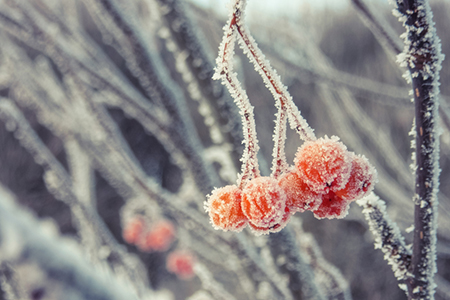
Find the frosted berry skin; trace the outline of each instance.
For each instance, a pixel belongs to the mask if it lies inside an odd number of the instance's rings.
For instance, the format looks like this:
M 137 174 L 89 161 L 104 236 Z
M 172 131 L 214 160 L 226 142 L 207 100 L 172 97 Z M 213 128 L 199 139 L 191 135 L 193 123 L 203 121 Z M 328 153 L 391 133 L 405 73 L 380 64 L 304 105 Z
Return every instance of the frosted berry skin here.
M 122 234 L 124 240 L 129 244 L 137 244 L 142 235 L 144 231 L 144 226 L 145 226 L 144 222 L 141 218 L 137 217 L 132 219 L 126 224 Z
M 293 212 L 303 212 L 306 210 L 313 210 L 317 208 L 321 203 L 322 199 L 321 194 L 316 193 L 311 190 L 304 180 L 301 179 L 299 175 L 295 172 L 295 168 L 287 173 L 284 174 L 279 177 L 278 182 L 279 186 L 283 189 L 286 195 L 286 206 Z
M 275 233 L 280 231 L 286 226 L 289 221 L 292 214 L 292 213 L 288 207 L 285 207 L 285 212 L 280 222 L 270 227 L 261 227 L 253 225 L 250 221 L 249 226 L 252 232 L 256 235 L 267 235 L 270 233 Z
M 240 231 L 248 225 L 248 220 L 242 211 L 241 205 L 242 191 L 235 185 L 229 185 L 218 189 L 215 189 L 209 197 L 206 205 L 206 209 L 209 214 L 211 223 L 215 229 L 220 229 L 226 231 Z
M 176 274 L 178 278 L 185 280 L 191 279 L 194 275 L 194 267 L 195 259 L 193 255 L 187 252 L 183 251 L 174 251 L 168 255 L 166 262 L 166 267 L 169 272 Z
M 270 228 L 281 222 L 285 214 L 285 209 L 286 195 L 283 190 L 278 184 L 276 179 L 269 177 L 258 177 L 253 179 L 247 184 L 243 190 L 242 202 L 241 203 L 243 213 L 253 225 L 257 227 Z
M 175 237 L 175 227 L 170 221 L 166 220 L 161 220 L 153 225 L 151 229 L 144 235 L 138 245 L 139 249 L 143 251 L 167 251 L 172 243 Z
M 322 202 L 317 209 L 313 211 L 315 217 L 319 219 L 327 218 L 332 219 L 336 218 L 339 219 L 344 218 L 348 213 L 349 204 L 350 202 L 343 199 L 337 196 L 334 192 L 330 191 L 330 192 L 322 196 Z
M 368 161 L 365 157 L 353 154 L 352 159 L 352 168 L 349 179 L 346 185 L 342 190 L 336 191 L 336 195 L 347 201 L 354 201 L 359 199 L 365 196 L 371 192 L 377 180 L 377 174 L 375 169 Z
M 306 142 L 299 148 L 294 161 L 297 172 L 302 180 L 307 183 L 311 190 L 317 193 L 321 194 L 339 190 L 345 187 L 350 175 L 351 167 L 351 157 L 344 144 L 341 143 L 337 137 L 325 137 L 314 141 L 310 141 Z

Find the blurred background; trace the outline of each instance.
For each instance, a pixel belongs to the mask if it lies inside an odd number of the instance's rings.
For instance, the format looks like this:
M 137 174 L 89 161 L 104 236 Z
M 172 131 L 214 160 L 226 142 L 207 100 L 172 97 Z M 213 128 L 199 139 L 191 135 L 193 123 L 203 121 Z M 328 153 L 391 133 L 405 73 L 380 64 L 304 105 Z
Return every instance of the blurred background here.
M 247 11 L 249 28 L 264 53 L 280 75 L 303 115 L 318 137 L 338 135 L 350 150 L 364 155 L 377 167 L 379 180 L 375 191 L 387 204 L 390 217 L 397 222 L 408 244 L 412 243 L 412 234 L 405 230 L 413 224 L 414 175 L 410 168 L 412 151 L 410 134 L 414 113 L 409 93 L 410 88 L 402 76 L 405 70 L 399 68 L 395 56 L 385 50 L 365 24 L 360 13 L 350 1 L 338 0 L 319 1 L 295 0 L 251 0 Z M 359 206 L 353 204 L 347 217 L 342 220 L 316 220 L 309 211 L 299 215 L 305 231 L 313 234 L 326 260 L 338 268 L 348 282 L 353 299 L 406 299 L 404 292 L 398 288 L 397 282 L 379 249 L 374 249 L 373 238 Z M 21 144 L 7 121 L 3 118 L 0 122 L 0 183 L 15 194 L 18 202 L 32 211 L 40 218 L 54 220 L 62 234 L 78 240 L 80 236 L 73 223 L 70 207 L 50 193 L 44 181 L 45 170 Z M 165 269 L 164 253 L 145 253 L 125 243 L 121 235 L 123 224 L 122 211 L 128 200 L 100 171 L 94 170 L 90 185 L 98 214 L 119 242 L 143 261 L 153 289 L 175 291 L 168 298 L 187 299 L 200 285 L 197 279 L 181 282 Z M 158 139 L 119 107 L 108 107 L 108 113 L 120 130 L 123 139 L 146 174 L 166 190 L 177 194 L 183 181 L 179 168 Z M 32 0 L 22 3 L 18 7 L 39 7 L 62 13 L 70 26 L 84 32 L 95 43 L 100 58 L 109 60 L 129 85 L 145 95 L 120 52 L 115 49 L 110 37 L 95 19 L 97 15 L 85 1 L 68 1 L 77 14 L 62 10 L 65 6 L 57 1 Z M 438 266 L 438 287 L 436 299 L 450 299 L 450 187 L 448 183 L 450 175 L 450 120 L 441 112 L 441 191 L 439 195 Z M 236 69 L 255 109 L 257 134 L 260 141 L 262 168 L 267 173 L 270 167 L 275 108 L 272 97 L 259 76 L 240 50 L 236 50 Z M 176 69 L 176 64 L 156 21 L 152 21 L 152 9 L 136 11 L 137 4 L 131 7 L 129 13 L 136 13 L 151 34 L 143 30 L 143 38 L 149 38 L 152 48 L 183 95 L 195 129 L 206 150 L 211 145 L 209 133 L 199 112 L 199 105 L 187 91 L 186 83 Z M 215 59 L 228 13 L 226 0 L 180 1 L 203 47 L 205 55 L 211 62 Z M 67 143 L 42 121 L 43 116 L 35 113 L 33 106 L 17 100 L 18 106 L 29 124 L 44 144 L 64 168 L 70 170 L 70 162 L 67 158 Z M 2 5 L 0 27 L 2 43 L 9 43 L 21 50 L 27 59 L 26 66 L 37 64 L 39 60 L 52 60 L 50 53 L 34 48 L 32 41 L 28 44 L 16 34 L 4 16 L 24 21 L 28 19 L 12 13 L 21 10 L 7 1 L 0 1 Z M 11 54 L 0 46 L 1 57 L 0 62 L 0 96 L 13 99 L 20 96 L 20 76 L 18 61 L 7 57 Z M 450 28 L 450 1 L 432 0 L 431 4 L 444 55 L 450 53 L 450 38 L 446 31 Z M 392 8 L 386 1 L 372 1 L 371 8 L 384 23 L 391 28 L 397 37 L 405 31 L 391 12 Z M 448 110 L 450 103 L 450 59 L 443 62 L 441 74 L 441 107 Z M 295 132 L 288 130 L 286 150 L 290 163 L 301 143 Z M 56 62 L 50 62 L 58 78 L 63 78 Z M 243 147 L 234 149 L 238 158 Z M 39 69 L 35 69 L 32 76 L 39 76 Z M 0 300 L 5 299 L 0 289 Z

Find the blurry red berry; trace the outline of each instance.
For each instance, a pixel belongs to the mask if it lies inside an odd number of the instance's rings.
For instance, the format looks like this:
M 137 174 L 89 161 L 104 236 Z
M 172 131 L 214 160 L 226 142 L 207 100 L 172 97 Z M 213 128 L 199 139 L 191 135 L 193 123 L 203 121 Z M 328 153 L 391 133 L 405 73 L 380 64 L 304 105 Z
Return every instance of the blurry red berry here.
M 164 251 L 168 250 L 175 237 L 175 227 L 170 221 L 166 220 L 161 220 L 152 226 L 152 228 L 144 235 L 142 237 L 138 244 L 140 250 L 145 251 Z
M 122 235 L 124 240 L 129 244 L 136 244 L 140 238 L 143 233 L 145 224 L 143 220 L 139 217 L 135 217 L 129 221 L 128 222 L 123 230 Z
M 174 251 L 168 255 L 166 263 L 166 267 L 168 271 L 177 275 L 181 279 L 186 280 L 191 279 L 194 275 L 193 269 L 195 260 L 194 256 L 190 253 L 185 251 Z
M 363 197 L 372 191 L 375 183 L 377 175 L 374 167 L 370 165 L 370 164 L 366 158 L 362 156 L 358 156 L 353 154 L 352 157 L 352 168 L 349 179 L 346 185 L 343 189 L 336 191 L 336 195 L 348 201 L 352 201 L 357 200 Z
M 254 226 L 258 227 L 269 228 L 281 222 L 285 212 L 285 208 L 286 196 L 282 188 L 278 184 L 276 179 L 269 177 L 258 177 L 253 179 L 247 184 L 243 190 L 242 202 L 241 204 L 243 213 Z
M 306 210 L 313 210 L 317 208 L 320 204 L 322 200 L 321 194 L 312 191 L 306 183 L 300 177 L 294 170 L 280 176 L 278 182 L 279 186 L 283 189 L 286 195 L 286 206 L 293 212 L 302 212 Z
M 351 169 L 351 159 L 345 145 L 341 143 L 337 137 L 328 138 L 328 136 L 314 141 L 306 142 L 301 146 L 296 155 L 295 161 L 295 166 L 300 177 L 314 192 L 321 193 L 328 193 L 328 191 L 336 191 L 345 187 L 349 177 Z
M 349 202 L 337 196 L 334 192 L 330 191 L 330 192 L 322 196 L 322 201 L 320 205 L 317 209 L 313 211 L 315 217 L 319 219 L 325 218 L 332 219 L 336 218 L 340 219 L 345 217 L 348 213 Z
M 216 189 L 215 189 L 209 197 L 206 205 L 206 209 L 209 213 L 210 219 L 214 228 L 226 231 L 241 231 L 248 224 L 248 220 L 242 211 L 241 202 L 242 190 L 235 185 L 231 185 Z

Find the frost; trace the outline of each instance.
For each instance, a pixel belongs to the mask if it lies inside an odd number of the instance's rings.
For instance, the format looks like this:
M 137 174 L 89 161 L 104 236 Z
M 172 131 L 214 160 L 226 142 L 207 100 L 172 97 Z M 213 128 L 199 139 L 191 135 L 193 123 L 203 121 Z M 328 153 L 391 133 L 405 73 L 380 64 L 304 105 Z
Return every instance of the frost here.
M 275 179 L 268 177 L 259 177 L 250 181 L 243 190 L 242 203 L 242 211 L 251 223 L 257 227 L 270 228 L 281 222 L 285 213 L 286 196 L 283 190 L 279 186 Z
M 358 205 L 363 207 L 363 213 L 369 225 L 369 227 L 375 239 L 375 248 L 380 248 L 384 254 L 384 258 L 392 268 L 395 276 L 399 280 L 407 279 L 410 275 L 408 269 L 411 262 L 411 252 L 406 245 L 398 227 L 389 217 L 386 212 L 385 202 L 378 198 L 375 194 L 371 193 L 370 195 L 357 201 Z
M 336 191 L 344 188 L 350 176 L 352 161 L 345 145 L 340 142 L 338 137 L 334 136 L 330 138 L 326 136 L 315 141 L 305 142 L 297 153 L 294 162 L 298 169 L 298 173 L 303 181 L 309 185 L 313 191 L 320 193 L 326 193 L 329 191 Z
M 411 226 L 405 229 L 405 232 L 408 233 L 409 233 L 413 232 L 415 227 L 413 223 Z

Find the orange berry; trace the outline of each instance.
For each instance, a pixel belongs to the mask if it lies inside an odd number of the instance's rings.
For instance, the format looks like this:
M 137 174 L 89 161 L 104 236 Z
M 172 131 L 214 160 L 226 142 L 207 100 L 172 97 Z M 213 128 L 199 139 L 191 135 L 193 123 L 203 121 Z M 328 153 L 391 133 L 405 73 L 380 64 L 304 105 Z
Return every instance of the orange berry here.
M 337 196 L 334 192 L 330 191 L 330 192 L 322 196 L 322 201 L 320 205 L 317 209 L 313 211 L 315 217 L 319 219 L 325 218 L 332 219 L 336 218 L 340 219 L 345 217 L 348 213 L 349 202 Z
M 257 235 L 267 234 L 271 233 L 275 233 L 281 231 L 287 224 L 289 220 L 292 213 L 288 207 L 285 207 L 285 212 L 280 222 L 270 227 L 261 227 L 253 225 L 250 221 L 249 225 L 252 231 Z
M 306 142 L 301 146 L 296 155 L 295 161 L 295 166 L 301 179 L 304 180 L 313 191 L 319 193 L 328 193 L 328 191 L 336 191 L 343 188 L 347 182 L 351 171 L 351 160 L 345 145 L 341 143 L 337 137 L 326 137 L 313 141 Z
M 336 191 L 336 195 L 348 201 L 352 201 L 357 200 L 363 197 L 372 191 L 374 185 L 376 181 L 377 174 L 375 169 L 368 161 L 364 156 L 358 156 L 354 154 L 352 156 L 352 168 L 349 179 L 346 185 L 343 189 Z
M 143 233 L 144 227 L 144 222 L 141 218 L 137 217 L 135 217 L 127 223 L 122 233 L 123 239 L 129 244 L 136 244 L 140 238 Z
M 168 250 L 175 237 L 175 228 L 173 224 L 167 220 L 161 220 L 155 224 L 151 230 L 145 234 L 141 240 L 138 245 L 141 251 L 150 251 L 152 250 L 157 251 L 164 251 Z
M 210 219 L 215 229 L 221 229 L 225 231 L 241 231 L 248 224 L 248 220 L 242 211 L 241 202 L 242 190 L 235 185 L 229 185 L 218 189 L 215 189 L 209 197 L 206 205 L 206 209 L 209 213 Z
M 269 228 L 281 222 L 284 215 L 285 209 L 286 196 L 282 188 L 278 184 L 276 179 L 269 177 L 258 177 L 253 179 L 247 184 L 243 190 L 242 202 L 241 204 L 243 213 L 254 226 L 259 227 Z
M 286 195 L 286 206 L 293 212 L 303 212 L 306 210 L 313 210 L 317 208 L 320 204 L 322 199 L 321 194 L 316 193 L 312 191 L 306 183 L 300 177 L 294 170 L 284 174 L 280 177 L 278 182 L 279 186 L 283 189 Z
M 186 280 L 191 279 L 194 275 L 193 267 L 195 260 L 194 256 L 190 253 L 185 251 L 174 251 L 168 255 L 166 262 L 166 267 L 168 271 L 177 275 L 181 279 Z

